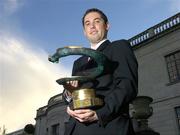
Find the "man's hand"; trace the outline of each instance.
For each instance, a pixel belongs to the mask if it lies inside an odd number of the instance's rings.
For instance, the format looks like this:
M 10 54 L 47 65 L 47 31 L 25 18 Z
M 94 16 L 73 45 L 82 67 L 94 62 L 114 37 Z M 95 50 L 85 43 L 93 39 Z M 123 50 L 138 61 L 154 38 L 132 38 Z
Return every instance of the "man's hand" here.
M 67 112 L 68 114 L 81 122 L 86 122 L 87 123 L 97 121 L 98 119 L 96 112 L 90 109 L 85 109 L 73 110 L 75 111 L 71 110 L 68 106 L 67 108 Z
M 65 88 L 65 89 L 71 92 L 76 89 L 77 89 L 79 85 L 78 82 L 79 81 L 68 81 L 68 83 L 67 81 L 65 85 L 62 86 Z M 69 94 L 70 94 L 70 93 L 69 92 Z

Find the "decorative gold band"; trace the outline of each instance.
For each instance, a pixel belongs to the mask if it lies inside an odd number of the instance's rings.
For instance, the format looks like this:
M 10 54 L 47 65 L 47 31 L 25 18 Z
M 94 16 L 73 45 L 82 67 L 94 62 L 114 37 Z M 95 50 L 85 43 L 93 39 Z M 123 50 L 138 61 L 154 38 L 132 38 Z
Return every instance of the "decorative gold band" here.
M 73 109 L 77 109 L 86 108 L 93 107 L 102 106 L 103 104 L 103 100 L 99 98 L 87 98 L 89 99 L 79 100 L 73 100 Z

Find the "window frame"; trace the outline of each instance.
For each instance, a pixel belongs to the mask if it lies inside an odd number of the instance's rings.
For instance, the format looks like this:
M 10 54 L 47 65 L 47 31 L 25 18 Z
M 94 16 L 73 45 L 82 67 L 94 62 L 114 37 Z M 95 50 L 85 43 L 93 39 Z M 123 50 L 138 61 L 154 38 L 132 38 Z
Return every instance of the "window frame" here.
M 180 82 L 180 50 L 176 50 L 176 51 L 170 53 L 164 56 L 166 64 L 167 72 L 168 72 L 169 82 L 167 85 L 175 84 L 176 83 Z M 176 76 L 176 77 L 174 80 L 173 77 Z
M 176 117 L 177 127 L 180 134 L 180 106 L 178 106 L 174 108 Z M 179 115 L 177 110 L 177 109 L 179 109 Z
M 55 124 L 51 126 L 52 130 L 51 131 L 52 135 L 60 135 L 60 130 L 59 132 L 60 128 L 60 124 L 58 123 L 56 124 Z

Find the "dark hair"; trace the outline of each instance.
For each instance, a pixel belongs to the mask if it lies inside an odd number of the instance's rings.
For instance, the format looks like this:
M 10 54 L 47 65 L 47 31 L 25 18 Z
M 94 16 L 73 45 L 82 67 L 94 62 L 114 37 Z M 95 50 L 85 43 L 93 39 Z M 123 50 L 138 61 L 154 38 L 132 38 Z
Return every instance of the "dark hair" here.
M 100 10 L 96 8 L 92 8 L 87 10 L 86 11 L 83 16 L 82 20 L 82 24 L 84 28 L 84 19 L 87 14 L 91 12 L 95 12 L 99 13 L 102 18 L 106 24 L 108 21 L 108 19 L 106 15 Z

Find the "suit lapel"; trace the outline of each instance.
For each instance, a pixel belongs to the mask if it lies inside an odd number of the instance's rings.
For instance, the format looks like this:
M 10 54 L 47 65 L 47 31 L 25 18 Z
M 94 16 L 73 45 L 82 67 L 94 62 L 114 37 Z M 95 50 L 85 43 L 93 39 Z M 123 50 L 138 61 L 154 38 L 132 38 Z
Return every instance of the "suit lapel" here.
M 111 42 L 108 40 L 107 40 L 101 44 L 97 49 L 97 51 L 103 51 Z

